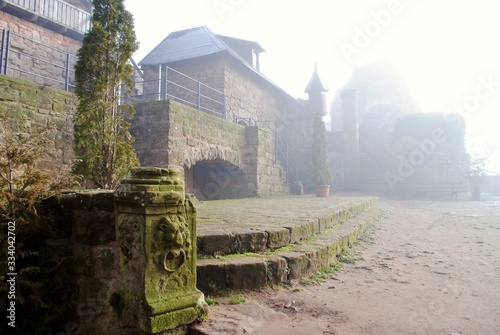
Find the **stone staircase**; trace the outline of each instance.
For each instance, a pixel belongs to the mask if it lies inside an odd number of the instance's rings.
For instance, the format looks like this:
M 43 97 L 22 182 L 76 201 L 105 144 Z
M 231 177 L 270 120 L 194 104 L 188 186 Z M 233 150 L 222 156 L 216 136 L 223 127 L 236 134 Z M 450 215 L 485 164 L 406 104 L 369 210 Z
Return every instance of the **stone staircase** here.
M 207 202 L 198 207 L 198 228 L 197 239 L 198 249 L 197 272 L 197 287 L 206 294 L 211 294 L 225 290 L 257 289 L 270 285 L 280 284 L 311 275 L 335 262 L 337 256 L 351 245 L 382 212 L 376 198 L 345 197 L 325 199 L 304 196 L 281 199 L 246 199 L 252 203 L 242 206 L 243 202 L 222 201 L 227 205 L 225 209 L 212 208 L 217 202 Z

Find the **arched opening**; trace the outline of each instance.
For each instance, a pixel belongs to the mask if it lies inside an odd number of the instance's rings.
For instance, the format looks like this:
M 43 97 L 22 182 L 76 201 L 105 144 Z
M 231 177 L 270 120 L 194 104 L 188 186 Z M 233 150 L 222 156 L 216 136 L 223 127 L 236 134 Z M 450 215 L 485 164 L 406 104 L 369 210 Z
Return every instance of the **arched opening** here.
M 243 170 L 237 166 L 229 162 L 221 160 L 205 160 L 197 163 L 186 171 L 186 191 L 190 193 L 194 193 L 197 198 L 201 200 L 233 199 L 247 197 L 251 196 L 246 176 Z

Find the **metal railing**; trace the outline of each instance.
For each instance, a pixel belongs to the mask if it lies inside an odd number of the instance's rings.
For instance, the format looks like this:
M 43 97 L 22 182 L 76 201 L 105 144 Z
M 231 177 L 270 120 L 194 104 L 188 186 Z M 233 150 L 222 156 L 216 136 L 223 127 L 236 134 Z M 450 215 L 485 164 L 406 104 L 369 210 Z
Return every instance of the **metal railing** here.
M 0 55 L 0 73 L 5 75 L 34 82 L 41 85 L 48 86 L 67 91 L 74 92 L 75 80 L 74 66 L 77 60 L 77 57 L 65 51 L 51 47 L 40 42 L 4 29 L 1 36 Z
M 143 101 L 164 100 L 171 99 L 205 112 L 226 119 L 226 108 L 224 92 L 218 90 L 180 72 L 168 66 L 159 66 L 157 78 L 149 80 L 140 80 L 133 83 L 132 93 L 129 97 L 122 96 L 122 103 L 134 103 Z
M 4 29 L 1 34 L 0 49 L 0 74 L 71 92 L 75 91 L 75 72 L 74 67 L 77 61 L 78 57 L 63 50 L 57 49 L 30 38 L 15 33 L 9 30 Z M 143 101 L 172 99 L 197 109 L 225 119 L 226 117 L 224 93 L 169 67 L 163 67 L 162 71 L 163 75 L 154 80 L 144 81 L 144 75 L 132 59 L 131 61 L 135 70 L 133 95 L 128 96 L 122 95 L 121 103 L 133 103 Z
M 82 34 L 86 33 L 91 28 L 91 13 L 85 11 L 72 5 L 60 0 L 4 0 L 5 2 L 32 13 L 42 18 L 47 19 L 67 28 Z

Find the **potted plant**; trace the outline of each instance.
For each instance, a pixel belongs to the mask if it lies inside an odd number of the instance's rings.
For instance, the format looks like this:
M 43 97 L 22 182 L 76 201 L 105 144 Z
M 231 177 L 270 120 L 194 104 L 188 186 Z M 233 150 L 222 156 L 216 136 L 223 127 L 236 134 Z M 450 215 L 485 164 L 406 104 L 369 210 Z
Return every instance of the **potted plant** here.
M 470 164 L 470 176 L 469 174 L 471 185 L 471 196 L 472 200 L 480 200 L 481 194 L 482 182 L 484 178 L 485 174 L 485 165 L 487 158 L 485 157 L 481 157 L 475 156 L 477 157 L 472 158 Z
M 322 115 L 320 112 L 316 113 L 313 125 L 312 154 L 312 180 L 316 188 L 316 197 L 325 197 L 329 196 L 329 191 L 330 185 L 333 181 L 333 177 L 328 162 L 328 157 L 326 137 L 326 130 Z

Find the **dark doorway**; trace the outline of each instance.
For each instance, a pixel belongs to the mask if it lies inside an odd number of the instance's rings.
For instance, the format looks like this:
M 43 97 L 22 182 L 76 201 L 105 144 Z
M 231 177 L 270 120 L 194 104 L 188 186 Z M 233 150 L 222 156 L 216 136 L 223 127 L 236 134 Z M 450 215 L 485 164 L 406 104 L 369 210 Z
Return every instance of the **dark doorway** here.
M 242 169 L 235 165 L 229 162 L 220 160 L 208 160 L 198 162 L 187 171 L 186 178 L 187 192 L 193 193 L 201 200 L 233 199 L 246 197 L 250 196 L 246 175 Z

